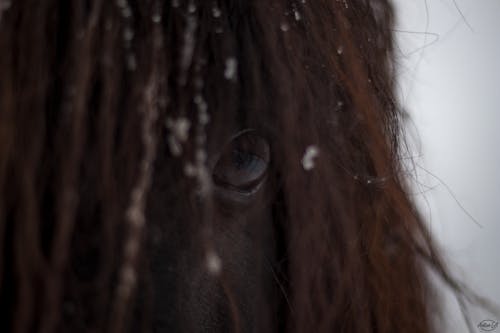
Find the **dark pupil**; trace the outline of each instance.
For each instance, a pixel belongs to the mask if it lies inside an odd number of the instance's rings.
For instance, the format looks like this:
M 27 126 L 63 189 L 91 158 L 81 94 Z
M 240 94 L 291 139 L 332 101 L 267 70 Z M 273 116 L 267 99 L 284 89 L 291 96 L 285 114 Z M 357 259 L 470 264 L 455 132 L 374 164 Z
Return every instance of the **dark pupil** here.
M 255 155 L 241 150 L 236 149 L 232 151 L 232 161 L 234 165 L 238 170 L 245 169 L 251 169 L 253 165 L 254 165 L 256 160 L 256 156 Z

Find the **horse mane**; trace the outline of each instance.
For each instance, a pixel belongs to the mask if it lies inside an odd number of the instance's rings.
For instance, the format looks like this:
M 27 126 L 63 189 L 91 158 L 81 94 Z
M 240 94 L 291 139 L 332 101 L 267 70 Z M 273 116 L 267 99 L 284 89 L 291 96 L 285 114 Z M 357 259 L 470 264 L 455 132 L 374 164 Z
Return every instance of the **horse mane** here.
M 408 193 L 407 174 L 401 160 L 405 155 L 403 111 L 394 95 L 396 77 L 393 34 L 394 12 L 387 0 L 172 1 L 28 0 L 12 2 L 8 8 L 0 7 L 0 239 L 1 330 L 6 332 L 107 331 L 148 330 L 149 301 L 137 292 L 138 288 L 152 289 L 146 266 L 147 231 L 153 228 L 147 207 L 150 189 L 161 176 L 165 193 L 190 193 L 210 180 L 203 171 L 208 116 L 216 134 L 229 114 L 237 113 L 243 123 L 262 123 L 273 140 L 273 167 L 278 193 L 274 207 L 277 225 L 282 232 L 282 283 L 288 300 L 280 300 L 280 328 L 292 332 L 435 332 L 434 317 L 440 308 L 427 271 L 435 272 L 459 295 L 465 289 L 449 274 L 427 228 Z M 183 142 L 165 122 L 183 118 L 192 125 L 189 137 Z M 171 211 L 192 216 L 194 227 L 208 223 L 203 205 L 193 213 L 180 203 Z M 305 169 L 301 161 L 308 148 L 318 152 L 313 165 Z M 186 166 L 197 168 L 197 178 L 185 177 Z M 180 157 L 171 148 L 176 142 L 183 148 Z M 228 62 L 237 68 L 237 73 L 226 73 Z M 160 159 L 168 171 L 157 169 Z

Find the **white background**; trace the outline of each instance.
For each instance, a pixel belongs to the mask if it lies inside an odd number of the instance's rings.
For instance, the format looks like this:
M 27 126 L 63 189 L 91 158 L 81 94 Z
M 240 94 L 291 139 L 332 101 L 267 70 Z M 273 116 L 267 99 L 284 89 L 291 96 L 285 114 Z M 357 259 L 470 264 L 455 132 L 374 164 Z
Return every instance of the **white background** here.
M 457 276 L 466 281 L 475 290 L 500 304 L 500 68 L 500 0 L 456 0 L 456 6 L 452 0 L 393 0 L 397 10 L 397 27 L 399 78 L 400 82 L 399 93 L 406 109 L 410 112 L 411 120 L 408 125 L 415 146 L 414 151 L 418 180 L 413 181 L 417 199 L 434 235 L 442 246 L 448 262 Z M 442 332 L 467 332 L 466 327 L 456 302 L 449 293 L 443 297 L 447 305 Z M 484 319 L 500 319 L 484 311 L 473 311 L 471 316 L 474 331 L 480 332 L 476 325 Z M 481 224 L 481 229 L 474 220 Z M 500 326 L 495 331 L 500 332 Z

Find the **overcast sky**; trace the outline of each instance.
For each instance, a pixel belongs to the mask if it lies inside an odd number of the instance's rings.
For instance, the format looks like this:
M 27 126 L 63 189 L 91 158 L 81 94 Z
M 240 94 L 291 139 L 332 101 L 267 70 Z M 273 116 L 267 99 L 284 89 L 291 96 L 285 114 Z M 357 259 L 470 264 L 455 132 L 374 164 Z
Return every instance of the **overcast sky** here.
M 452 0 L 427 0 L 427 6 L 424 0 L 395 0 L 398 20 L 396 33 L 399 42 L 400 82 L 399 92 L 405 106 L 410 112 L 412 121 L 409 125 L 411 131 L 418 134 L 414 151 L 418 174 L 418 182 L 414 182 L 415 192 L 426 192 L 416 196 L 434 234 L 444 248 L 450 263 L 454 267 L 456 274 L 469 282 L 474 289 L 500 304 L 500 69 L 500 0 L 456 0 L 457 8 Z M 448 310 L 443 331 L 453 333 L 466 331 L 460 312 L 454 300 L 447 296 Z M 475 331 L 480 332 L 476 325 L 484 319 L 500 320 L 483 311 L 474 311 L 471 316 Z

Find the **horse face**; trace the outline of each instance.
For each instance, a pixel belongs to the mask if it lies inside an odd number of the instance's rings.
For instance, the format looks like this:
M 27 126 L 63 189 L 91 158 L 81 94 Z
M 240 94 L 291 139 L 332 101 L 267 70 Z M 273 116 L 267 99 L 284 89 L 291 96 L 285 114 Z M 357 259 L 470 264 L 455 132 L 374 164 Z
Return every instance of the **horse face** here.
M 276 274 L 273 270 L 277 255 L 275 224 L 273 220 L 274 178 L 271 172 L 271 152 L 268 140 L 257 130 L 240 130 L 235 126 L 227 126 L 221 135 L 210 136 L 207 145 L 207 170 L 212 178 L 212 186 L 209 217 L 193 214 L 200 201 L 192 198 L 197 195 L 187 188 L 181 193 L 174 193 L 168 189 L 168 184 L 177 176 L 166 158 L 159 158 L 156 164 L 156 171 L 148 206 L 148 212 L 153 225 L 149 233 L 150 250 L 147 255 L 150 259 L 153 308 L 153 323 L 155 332 L 223 332 L 227 331 L 258 332 L 275 331 L 277 304 Z

